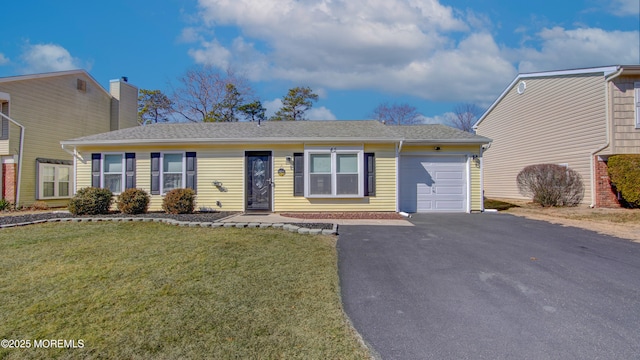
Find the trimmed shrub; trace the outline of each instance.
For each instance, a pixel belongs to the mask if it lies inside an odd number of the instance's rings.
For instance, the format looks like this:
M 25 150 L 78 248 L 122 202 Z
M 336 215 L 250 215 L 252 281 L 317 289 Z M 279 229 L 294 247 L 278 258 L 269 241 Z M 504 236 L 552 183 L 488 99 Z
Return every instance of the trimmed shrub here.
M 117 205 L 118 210 L 126 214 L 142 214 L 147 212 L 150 200 L 148 193 L 141 189 L 129 188 L 124 191 L 118 196 Z
M 185 188 L 180 188 L 178 189 L 174 189 L 168 192 L 163 199 L 162 208 L 166 213 L 175 214 L 188 214 L 192 213 L 195 207 L 195 191 L 191 189 Z
M 608 172 L 612 185 L 619 191 L 622 198 L 628 207 L 640 207 L 640 155 L 616 155 L 609 157 L 607 162 L 608 166 Z
M 576 206 L 582 201 L 584 194 L 584 186 L 580 174 L 570 168 L 554 164 L 539 164 L 525 167 L 517 176 L 517 181 L 519 192 L 523 195 L 532 198 L 533 202 L 545 207 L 556 206 Z
M 79 190 L 73 198 L 69 201 L 68 210 L 74 215 L 95 215 L 108 213 L 113 201 L 113 194 L 110 190 L 105 188 L 88 187 Z

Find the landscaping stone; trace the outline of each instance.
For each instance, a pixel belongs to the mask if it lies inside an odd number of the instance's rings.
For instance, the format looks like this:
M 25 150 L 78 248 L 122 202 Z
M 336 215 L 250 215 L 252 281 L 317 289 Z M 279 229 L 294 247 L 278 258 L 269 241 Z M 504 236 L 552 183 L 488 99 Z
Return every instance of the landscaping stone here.
M 306 228 L 299 228 L 297 232 L 300 234 L 309 234 L 310 229 Z

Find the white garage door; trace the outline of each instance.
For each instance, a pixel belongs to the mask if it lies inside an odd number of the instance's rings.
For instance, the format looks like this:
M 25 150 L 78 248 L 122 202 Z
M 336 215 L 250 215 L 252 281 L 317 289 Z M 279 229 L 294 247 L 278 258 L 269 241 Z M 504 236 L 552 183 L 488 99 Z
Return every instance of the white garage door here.
M 400 210 L 411 213 L 416 212 L 432 212 L 436 211 L 451 212 L 463 212 L 467 210 L 467 178 L 465 169 L 466 160 L 464 156 L 402 156 L 400 160 L 400 170 L 399 174 L 400 186 Z

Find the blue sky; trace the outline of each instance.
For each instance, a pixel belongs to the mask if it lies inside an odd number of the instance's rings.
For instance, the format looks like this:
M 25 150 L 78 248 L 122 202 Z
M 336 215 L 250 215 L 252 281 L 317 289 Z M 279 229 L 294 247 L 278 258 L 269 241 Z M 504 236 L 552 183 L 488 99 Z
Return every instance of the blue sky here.
M 141 88 L 171 92 L 171 85 L 190 65 L 205 64 L 225 69 L 230 67 L 250 80 L 258 98 L 273 112 L 278 106 L 279 100 L 292 86 L 310 86 L 321 97 L 308 116 L 313 119 L 367 119 L 380 102 L 412 104 L 422 114 L 424 122 L 441 122 L 457 103 L 468 102 L 488 107 L 518 73 L 621 64 L 638 64 L 640 60 L 640 0 L 515 1 L 511 0 L 173 0 L 50 1 L 22 0 L 3 3 L 2 35 L 0 39 L 0 77 L 81 68 L 86 69 L 106 88 L 110 79 L 128 76 L 131 83 Z

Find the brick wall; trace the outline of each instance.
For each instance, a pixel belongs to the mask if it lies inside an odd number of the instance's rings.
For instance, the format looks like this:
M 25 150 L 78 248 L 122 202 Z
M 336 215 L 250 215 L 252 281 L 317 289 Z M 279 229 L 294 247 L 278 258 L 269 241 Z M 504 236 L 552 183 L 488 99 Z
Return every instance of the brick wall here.
M 2 177 L 3 181 L 2 192 L 2 197 L 12 203 L 15 203 L 16 195 L 16 185 L 17 181 L 16 176 L 16 164 L 9 163 L 7 164 L 2 164 Z
M 595 171 L 596 191 L 595 203 L 596 207 L 622 207 L 618 201 L 618 195 L 616 190 L 611 187 L 607 169 L 608 169 L 607 163 L 596 156 L 594 160 Z

